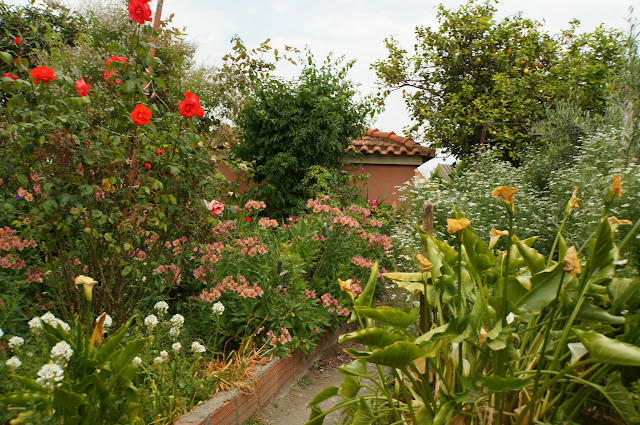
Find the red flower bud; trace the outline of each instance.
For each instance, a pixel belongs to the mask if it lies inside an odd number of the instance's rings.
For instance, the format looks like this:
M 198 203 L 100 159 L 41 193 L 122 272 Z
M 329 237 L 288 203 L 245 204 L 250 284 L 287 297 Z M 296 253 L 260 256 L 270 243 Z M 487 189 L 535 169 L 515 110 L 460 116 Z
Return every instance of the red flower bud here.
M 152 167 L 149 163 L 145 163 L 144 165 L 147 169 L 151 169 Z
M 156 148 L 156 153 L 161 155 L 165 153 L 165 150 L 163 149 Z
M 21 40 L 17 35 L 14 39 L 14 44 L 19 45 L 21 44 Z

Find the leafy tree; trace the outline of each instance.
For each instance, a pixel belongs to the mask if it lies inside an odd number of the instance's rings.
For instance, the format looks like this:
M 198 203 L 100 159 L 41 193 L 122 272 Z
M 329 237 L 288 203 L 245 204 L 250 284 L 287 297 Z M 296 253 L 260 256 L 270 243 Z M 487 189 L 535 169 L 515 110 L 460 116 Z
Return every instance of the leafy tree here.
M 479 2 L 472 0 L 455 10 L 447 10 L 441 4 L 438 9 L 439 29 L 417 27 L 415 53 L 411 55 L 392 38 L 387 39 L 388 57 L 373 64 L 383 89 L 382 97 L 395 90 L 402 90 L 409 112 L 415 121 L 412 132 L 422 131 L 425 138 L 460 158 L 471 157 L 481 142 L 497 147 L 503 158 L 518 163 L 525 148 L 543 143 L 527 132 L 528 124 L 541 118 L 558 97 L 571 97 L 584 107 L 598 113 L 603 111 L 606 96 L 605 81 L 612 75 L 619 63 L 621 40 L 620 33 L 599 28 L 590 34 L 576 35 L 577 20 L 557 41 L 539 28 L 542 24 L 517 14 L 496 22 L 496 1 Z
M 247 107 L 242 111 L 238 121 L 241 132 L 242 142 L 235 147 L 235 152 L 240 159 L 253 162 L 256 182 L 268 182 L 260 190 L 268 196 L 271 204 L 283 209 L 295 208 L 299 201 L 308 198 L 314 180 L 310 175 L 318 173 L 318 167 L 337 172 L 351 140 L 361 135 L 370 106 L 365 102 L 359 102 L 354 99 L 356 93 L 353 84 L 345 78 L 353 62 L 344 63 L 342 58 L 332 62 L 330 57 L 320 66 L 315 64 L 312 56 L 308 53 L 307 62 L 298 79 L 287 81 L 274 78 L 263 81 L 249 99 Z

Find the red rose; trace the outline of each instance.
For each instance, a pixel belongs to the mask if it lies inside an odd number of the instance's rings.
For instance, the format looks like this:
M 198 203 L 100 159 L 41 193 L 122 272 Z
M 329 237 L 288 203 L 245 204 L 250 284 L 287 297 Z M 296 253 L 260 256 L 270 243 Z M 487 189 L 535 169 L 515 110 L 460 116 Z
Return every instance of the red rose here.
M 4 77 L 9 79 L 14 80 L 14 81 L 19 79 L 19 77 L 15 75 L 8 72 L 3 74 Z
M 165 150 L 163 149 L 156 148 L 156 153 L 161 155 L 165 153 Z
M 113 66 L 110 66 L 111 63 L 115 61 L 117 62 L 126 63 L 126 58 L 122 57 L 119 57 L 114 55 L 106 61 L 106 68 L 104 72 L 104 79 L 108 81 L 111 76 L 115 75 L 119 75 L 119 73 L 114 70 L 113 71 Z M 115 84 L 120 84 L 121 80 L 117 79 L 114 80 Z
M 204 112 L 200 105 L 199 97 L 187 91 L 183 94 L 185 95 L 185 99 L 179 102 L 178 108 L 182 117 L 188 118 L 194 115 L 201 118 L 204 114 Z
M 129 4 L 128 8 L 130 15 L 130 20 L 144 25 L 145 21 L 152 22 L 151 14 L 151 10 L 148 4 L 147 4 L 149 0 L 129 0 Z
M 244 218 L 244 222 L 251 222 L 252 220 L 252 218 L 248 216 Z
M 55 75 L 53 70 L 47 67 L 43 66 L 39 66 L 31 70 L 30 74 L 34 79 L 34 84 L 37 84 L 40 80 L 46 83 L 57 79 Z
M 14 44 L 19 45 L 21 44 L 21 40 L 17 35 L 14 39 Z
M 84 77 L 80 79 L 75 81 L 75 88 L 79 96 L 87 96 L 90 88 L 92 87 L 84 81 Z
M 151 169 L 152 167 L 149 163 L 145 163 L 144 165 L 147 169 Z
M 142 125 L 146 125 L 149 123 L 152 116 L 152 111 L 146 106 L 141 104 L 137 104 L 134 109 L 131 113 L 131 118 L 135 124 L 139 126 Z

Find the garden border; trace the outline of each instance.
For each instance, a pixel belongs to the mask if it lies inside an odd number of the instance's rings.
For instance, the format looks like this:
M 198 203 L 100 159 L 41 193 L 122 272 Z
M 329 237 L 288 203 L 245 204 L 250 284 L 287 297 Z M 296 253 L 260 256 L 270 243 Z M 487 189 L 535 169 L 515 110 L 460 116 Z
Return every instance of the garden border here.
M 290 358 L 283 359 L 275 357 L 265 365 L 257 365 L 255 371 L 255 377 L 248 380 L 248 384 L 256 391 L 245 393 L 238 390 L 221 392 L 212 398 L 206 401 L 175 421 L 173 425 L 242 425 L 254 416 L 256 409 L 263 409 L 282 391 L 289 388 L 294 380 L 301 375 L 329 349 L 336 346 L 340 330 L 324 333 L 312 354 L 306 356 L 299 350 L 295 351 Z

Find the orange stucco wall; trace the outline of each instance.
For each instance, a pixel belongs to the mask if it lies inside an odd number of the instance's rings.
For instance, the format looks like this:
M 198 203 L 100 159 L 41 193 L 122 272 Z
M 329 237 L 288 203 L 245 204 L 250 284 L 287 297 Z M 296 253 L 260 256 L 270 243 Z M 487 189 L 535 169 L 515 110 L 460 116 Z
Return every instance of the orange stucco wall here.
M 402 186 L 409 181 L 415 176 L 416 165 L 396 165 L 365 164 L 363 165 L 350 166 L 342 168 L 352 174 L 366 174 L 370 175 L 365 185 L 362 189 L 362 194 L 368 199 L 374 199 L 380 202 L 395 204 L 398 202 L 399 195 L 397 186 Z M 220 172 L 229 180 L 234 182 L 241 181 L 245 181 L 244 176 L 240 176 L 220 160 L 217 165 Z M 247 183 L 242 183 L 239 189 L 241 191 L 247 188 Z
M 374 199 L 380 202 L 397 204 L 399 195 L 397 186 L 403 186 L 414 177 L 416 169 L 416 165 L 401 165 L 365 164 L 360 166 L 345 168 L 350 174 L 369 174 L 370 176 L 366 182 L 366 187 L 363 188 L 363 195 L 370 199 Z

